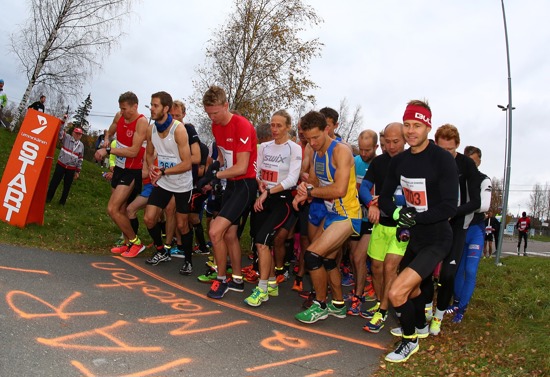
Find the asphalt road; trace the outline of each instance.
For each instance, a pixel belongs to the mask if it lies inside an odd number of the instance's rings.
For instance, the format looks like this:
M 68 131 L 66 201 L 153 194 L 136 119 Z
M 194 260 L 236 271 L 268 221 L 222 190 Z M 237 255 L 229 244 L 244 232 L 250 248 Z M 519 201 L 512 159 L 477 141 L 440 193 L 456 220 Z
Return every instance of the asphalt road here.
M 5 299 L 1 301 L 0 318 L 2 323 L 0 376 L 283 376 L 367 376 L 376 369 L 386 346 L 396 341 L 386 329 L 375 335 L 361 330 L 366 320 L 359 317 L 332 318 L 310 325 L 301 324 L 292 317 L 301 309 L 302 300 L 291 288 L 291 281 L 281 284 L 279 297 L 272 298 L 257 308 L 250 307 L 243 302 L 254 286 L 246 283 L 244 293 L 228 292 L 222 301 L 205 297 L 210 286 L 196 281 L 196 276 L 203 273 L 204 255 L 193 258 L 196 269 L 191 277 L 179 275 L 180 258 L 154 267 L 144 264 L 145 255 L 130 260 L 119 257 L 79 255 L 0 245 L 0 251 L 3 261 L 0 265 L 0 290 Z M 390 319 L 387 329 L 395 325 L 394 319 Z
M 190 276 L 179 275 L 180 259 L 152 267 L 144 263 L 146 255 L 131 259 L 112 256 L 90 256 L 0 245 L 0 293 L 5 299 L 0 302 L 0 318 L 2 323 L 0 376 L 286 376 L 368 376 L 376 369 L 385 348 L 396 341 L 387 330 L 396 324 L 390 315 L 385 328 L 378 334 L 371 334 L 361 330 L 366 320 L 359 317 L 330 318 L 311 325 L 301 324 L 294 319 L 294 314 L 301 310 L 302 299 L 290 289 L 290 281 L 280 285 L 280 295 L 256 308 L 251 308 L 243 302 L 254 286 L 246 283 L 244 293 L 228 292 L 223 300 L 213 300 L 206 297 L 209 286 L 195 280 L 204 270 L 205 255 L 194 257 L 195 272 Z M 550 256 L 550 243 L 530 241 L 528 249 L 529 256 Z M 503 243 L 502 259 L 516 254 L 516 239 L 506 238 Z

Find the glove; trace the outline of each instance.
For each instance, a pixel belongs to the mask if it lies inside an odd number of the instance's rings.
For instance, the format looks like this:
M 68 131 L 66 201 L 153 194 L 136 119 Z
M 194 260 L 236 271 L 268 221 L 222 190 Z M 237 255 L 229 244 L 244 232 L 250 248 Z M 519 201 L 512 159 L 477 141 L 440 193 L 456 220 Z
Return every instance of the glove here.
M 216 178 L 216 174 L 219 170 L 220 166 L 220 162 L 217 160 L 210 165 L 202 178 L 198 181 L 196 186 L 199 190 Z
M 400 208 L 396 208 L 393 214 L 393 219 L 397 221 L 398 225 L 398 228 L 410 228 L 416 224 L 415 218 L 417 213 L 415 207 L 404 207 Z

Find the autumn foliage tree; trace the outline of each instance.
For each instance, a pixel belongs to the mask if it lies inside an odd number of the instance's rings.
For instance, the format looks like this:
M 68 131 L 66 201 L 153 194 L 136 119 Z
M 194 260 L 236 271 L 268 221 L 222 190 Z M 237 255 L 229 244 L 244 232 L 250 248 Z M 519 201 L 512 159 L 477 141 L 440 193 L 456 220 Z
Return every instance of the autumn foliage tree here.
M 322 21 L 311 7 L 307 6 L 300 0 L 235 0 L 233 12 L 215 34 L 207 46 L 205 63 L 197 68 L 197 78 L 193 83 L 195 91 L 189 102 L 197 108 L 197 114 L 202 114 L 202 96 L 209 86 L 215 84 L 224 88 L 227 92 L 230 108 L 239 112 L 249 118 L 254 125 L 269 120 L 272 113 L 281 108 L 290 108 L 305 101 L 313 103 L 315 98 L 307 92 L 317 87 L 308 77 L 309 64 L 313 57 L 319 56 L 322 44 L 316 39 L 302 40 L 299 34 L 309 27 L 317 25 Z

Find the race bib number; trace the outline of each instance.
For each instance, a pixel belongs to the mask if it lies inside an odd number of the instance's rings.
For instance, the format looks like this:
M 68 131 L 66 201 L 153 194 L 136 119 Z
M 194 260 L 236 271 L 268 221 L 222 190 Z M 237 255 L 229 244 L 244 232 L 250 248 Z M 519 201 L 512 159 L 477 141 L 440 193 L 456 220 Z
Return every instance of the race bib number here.
M 401 185 L 406 202 L 407 206 L 414 207 L 419 212 L 423 212 L 428 210 L 426 183 L 424 178 L 409 178 L 401 177 Z
M 225 148 L 220 147 L 219 148 L 223 155 L 224 163 L 224 168 L 227 169 L 233 166 L 233 151 L 224 149 Z
M 176 157 L 172 156 L 170 156 L 158 155 L 158 164 L 159 168 L 163 168 L 167 169 L 177 165 L 177 161 Z
M 274 183 L 278 183 L 278 171 L 263 169 L 261 171 L 261 180 L 267 182 Z

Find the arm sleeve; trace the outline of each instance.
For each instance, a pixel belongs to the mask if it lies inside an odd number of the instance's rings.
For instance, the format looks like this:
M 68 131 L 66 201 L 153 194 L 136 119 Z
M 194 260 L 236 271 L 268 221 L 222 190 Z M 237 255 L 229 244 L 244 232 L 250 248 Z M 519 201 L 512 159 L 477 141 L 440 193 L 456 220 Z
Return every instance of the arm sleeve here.
M 466 157 L 465 161 L 466 165 L 466 185 L 468 193 L 468 201 L 465 203 L 458 206 L 457 211 L 455 216 L 463 216 L 467 214 L 472 213 L 481 207 L 481 181 L 482 177 L 474 163 L 472 159 Z
M 110 154 L 109 157 L 109 165 L 110 167 L 114 167 L 116 164 L 116 156 L 112 154 Z M 113 140 L 111 143 L 111 148 L 116 148 L 116 140 Z
M 366 174 L 365 177 L 362 182 L 359 191 L 359 196 L 360 200 L 364 205 L 368 205 L 371 202 L 372 198 L 371 190 L 374 185 L 371 181 L 366 179 Z
M 391 160 L 389 165 L 387 174 L 381 191 L 378 200 L 378 205 L 381 211 L 387 214 L 391 217 L 397 207 L 393 200 L 394 193 L 396 189 L 400 183 L 399 178 L 396 173 L 396 167 L 398 159 L 395 157 Z
M 263 153 L 265 145 L 263 142 L 258 148 L 257 154 L 256 173 L 256 177 L 260 182 L 261 180 L 261 170 L 260 161 L 263 161 Z
M 297 184 L 300 174 L 302 158 L 302 154 L 301 147 L 296 144 L 290 144 L 291 146 L 290 167 L 289 172 L 286 178 L 280 182 L 280 183 L 285 190 L 289 189 L 293 187 Z
M 490 207 L 492 188 L 491 184 L 491 180 L 487 177 L 482 181 L 481 186 L 481 204 L 479 209 L 480 210 L 476 211 L 480 213 L 488 211 Z

